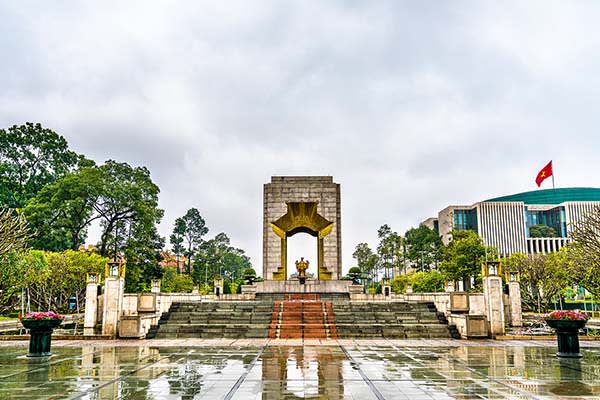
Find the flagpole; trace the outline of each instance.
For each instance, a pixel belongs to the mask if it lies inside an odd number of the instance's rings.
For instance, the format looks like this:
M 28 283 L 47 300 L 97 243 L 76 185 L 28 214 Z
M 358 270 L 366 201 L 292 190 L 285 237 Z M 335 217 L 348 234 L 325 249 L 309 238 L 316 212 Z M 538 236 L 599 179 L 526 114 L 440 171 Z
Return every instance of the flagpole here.
M 552 163 L 552 181 L 553 189 L 555 189 L 554 170 L 554 166 L 553 161 L 551 161 Z

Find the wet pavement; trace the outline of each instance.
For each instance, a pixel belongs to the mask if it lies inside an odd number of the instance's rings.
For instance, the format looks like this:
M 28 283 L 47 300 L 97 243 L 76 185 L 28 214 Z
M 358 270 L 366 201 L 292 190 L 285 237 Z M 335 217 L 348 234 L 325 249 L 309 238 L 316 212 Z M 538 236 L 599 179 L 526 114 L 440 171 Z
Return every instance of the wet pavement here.
M 553 342 L 529 342 L 417 340 L 331 341 L 283 341 L 253 340 L 240 341 L 148 340 L 138 341 L 58 342 L 53 345 L 53 356 L 43 359 L 30 359 L 22 356 L 27 353 L 26 342 L 0 343 L 0 399 L 307 399 L 495 399 L 600 398 L 600 342 L 582 343 L 583 360 L 561 360 L 555 357 L 555 347 Z

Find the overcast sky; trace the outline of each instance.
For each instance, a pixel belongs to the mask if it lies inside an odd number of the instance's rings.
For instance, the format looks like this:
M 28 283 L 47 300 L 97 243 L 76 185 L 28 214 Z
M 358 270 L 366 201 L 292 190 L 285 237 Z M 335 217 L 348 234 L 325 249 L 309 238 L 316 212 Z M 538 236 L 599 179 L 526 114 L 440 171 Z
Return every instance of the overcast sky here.
M 535 174 L 552 158 L 558 187 L 600 185 L 600 2 L 586 1 L 472 1 L 314 1 L 114 2 L 0 1 L 0 127 L 36 121 L 66 137 L 74 150 L 99 161 L 114 159 L 148 167 L 161 190 L 160 205 L 166 212 L 159 231 L 168 236 L 174 220 L 192 206 L 199 209 L 211 230 L 209 237 L 223 230 L 250 255 L 258 271 L 262 270 L 262 186 L 273 175 L 331 175 L 342 187 L 343 270 L 353 265 L 352 251 L 362 240 L 376 246 L 376 228 L 385 223 L 401 233 L 450 204 L 469 204 L 492 197 L 535 189 Z

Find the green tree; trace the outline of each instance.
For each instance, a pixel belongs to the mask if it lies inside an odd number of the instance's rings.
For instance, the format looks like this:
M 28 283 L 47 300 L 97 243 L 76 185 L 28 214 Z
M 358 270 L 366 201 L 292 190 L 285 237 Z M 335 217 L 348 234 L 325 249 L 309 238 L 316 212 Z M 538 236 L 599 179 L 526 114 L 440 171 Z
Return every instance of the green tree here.
M 358 267 L 351 267 L 346 277 L 347 279 L 352 281 L 353 284 L 360 284 L 363 275 L 360 268 Z
M 529 228 L 529 236 L 533 238 L 556 237 L 558 236 L 554 228 L 551 227 L 546 225 L 534 225 Z
M 159 264 L 162 258 L 160 253 L 165 244 L 165 239 L 158 234 L 155 225 L 135 224 L 129 227 L 131 228 L 122 249 L 127 263 L 125 285 L 126 292 L 136 292 L 149 290 L 151 279 L 160 279 L 164 271 Z
M 211 283 L 213 277 L 220 275 L 231 282 L 242 275 L 244 270 L 252 266 L 249 258 L 245 255 L 243 250 L 231 246 L 229 237 L 224 233 L 219 233 L 214 238 L 201 243 L 195 256 L 192 274 L 193 279 L 196 284 L 203 282 L 207 285 Z
M 371 250 L 367 243 L 359 243 L 356 247 L 352 257 L 356 259 L 358 267 L 365 276 L 368 276 L 370 281 L 374 281 L 376 273 L 376 267 L 379 261 L 379 257 Z
M 185 250 L 185 248 L 183 245 L 184 238 L 183 236 L 185 229 L 185 222 L 180 218 L 175 219 L 175 224 L 173 232 L 170 236 L 170 242 L 172 246 L 172 250 L 175 255 L 178 270 L 179 272 L 179 262 L 180 258 Z
M 404 247 L 403 238 L 395 232 L 386 224 L 385 224 L 378 229 L 378 237 L 380 241 L 377 250 L 378 258 L 387 278 L 391 277 L 389 271 L 395 269 L 400 270 L 400 265 L 403 261 L 404 253 Z
M 190 208 L 183 217 L 177 219 L 175 223 L 175 227 L 173 234 L 176 238 L 180 236 L 184 239 L 186 244 L 184 253 L 187 258 L 187 273 L 191 274 L 191 263 L 192 259 L 198 250 L 203 241 L 202 237 L 208 233 L 208 228 L 207 228 L 204 220 L 196 208 Z
M 82 168 L 59 179 L 43 187 L 27 204 L 23 212 L 35 233 L 32 243 L 32 247 L 44 250 L 61 251 L 67 249 L 77 250 L 85 241 L 89 225 L 95 220 L 99 219 L 101 215 L 94 212 L 94 207 L 102 194 L 103 187 L 103 176 L 100 169 L 94 166 Z
M 547 255 L 536 254 L 527 256 L 521 253 L 515 253 L 505 260 L 505 268 L 518 271 L 520 275 L 521 296 L 523 305 L 527 308 L 531 310 L 537 309 L 538 312 L 547 311 L 551 302 L 555 301 L 560 295 L 562 290 L 569 285 L 569 281 L 568 270 L 565 265 L 567 254 L 566 250 L 555 253 L 551 253 Z
M 99 245 L 100 255 L 109 255 L 113 250 L 115 254 L 119 253 L 119 240 L 129 235 L 132 227 L 144 232 L 150 232 L 150 227 L 160 222 L 164 211 L 158 208 L 158 198 L 159 188 L 152 182 L 149 171 L 144 167 L 132 167 L 126 163 L 120 163 L 110 160 L 103 165 L 99 167 L 102 175 L 102 190 L 98 200 L 93 207 L 100 217 L 102 229 L 102 233 Z M 109 243 L 111 239 L 116 248 L 109 250 Z
M 440 271 L 436 270 L 425 272 L 416 272 L 411 278 L 411 283 L 413 292 L 418 293 L 422 293 L 443 292 L 444 288 L 445 276 Z
M 86 279 L 87 274 L 92 272 L 100 274 L 104 272 L 105 266 L 108 260 L 104 257 L 92 252 L 86 252 L 67 250 L 63 252 L 48 252 L 44 253 L 44 257 L 48 266 L 48 272 L 51 277 L 51 284 L 47 286 L 50 290 L 52 301 L 49 302 L 48 308 L 65 309 L 68 297 L 76 297 L 79 306 L 85 301 Z
M 424 225 L 418 227 L 409 229 L 405 234 L 406 257 L 410 262 L 419 271 L 426 271 L 436 267 L 440 260 L 440 250 L 442 246 L 442 242 L 438 233 Z
M 394 278 L 391 284 L 391 288 L 393 292 L 399 294 L 406 293 L 406 287 L 412 284 L 412 277 L 416 272 L 410 272 L 410 273 L 399 275 Z
M 188 293 L 192 291 L 193 285 L 191 276 L 183 274 L 179 274 L 175 267 L 165 267 L 163 275 L 161 281 L 161 291 L 168 293 Z
M 476 233 L 470 230 L 464 230 L 458 231 L 456 230 L 451 232 L 453 238 L 447 246 L 443 247 L 441 252 L 442 258 L 440 265 L 440 270 L 445 274 L 447 278 L 453 281 L 463 280 L 468 289 L 470 277 L 476 277 L 480 274 L 482 265 L 485 260 L 487 255 L 490 260 L 496 259 L 496 248 L 486 247 L 481 239 Z
M 223 294 L 230 294 L 232 293 L 231 282 L 230 284 L 229 280 L 224 280 L 223 287 Z
M 233 281 L 237 278 L 243 275 L 244 270 L 252 267 L 250 259 L 247 255 L 245 255 L 243 250 L 236 248 L 230 248 L 229 251 L 224 254 L 222 258 L 222 274 L 227 280 Z
M 36 195 L 41 188 L 76 168 L 78 161 L 83 161 L 83 157 L 70 150 L 66 140 L 61 136 L 49 129 L 43 127 L 39 124 L 28 123 L 20 126 L 15 125 L 5 130 L 0 128 L 0 205 L 7 206 L 11 208 L 22 208 L 30 198 Z
M 571 235 L 573 241 L 566 250 L 565 264 L 572 282 L 582 287 L 595 296 L 600 296 L 600 207 L 598 207 L 575 225 Z
M 257 281 L 258 278 L 256 272 L 253 268 L 246 268 L 248 269 L 244 270 L 243 279 L 245 283 L 245 284 L 250 285 Z
M 68 297 L 76 297 L 80 303 L 84 300 L 87 273 L 94 272 L 99 273 L 103 272 L 107 259 L 93 253 L 68 250 L 63 252 L 47 252 L 36 250 L 31 250 L 18 254 L 14 253 L 9 257 L 3 259 L 0 271 L 0 285 L 2 289 L 0 304 L 0 309 L 4 311 L 16 307 L 21 299 L 21 291 L 24 290 L 26 303 L 34 310 L 66 310 Z

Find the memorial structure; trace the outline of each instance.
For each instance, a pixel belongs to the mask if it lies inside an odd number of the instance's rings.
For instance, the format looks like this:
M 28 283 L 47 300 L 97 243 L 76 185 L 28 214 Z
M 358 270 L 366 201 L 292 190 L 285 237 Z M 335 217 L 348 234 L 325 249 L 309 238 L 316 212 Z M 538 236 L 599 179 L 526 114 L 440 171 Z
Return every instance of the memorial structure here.
M 342 276 L 341 247 L 341 202 L 340 185 L 334 182 L 332 176 L 274 176 L 264 187 L 263 240 L 263 277 L 265 281 L 257 286 L 258 291 L 275 292 L 295 292 L 332 291 L 343 292 L 348 290 L 348 282 L 340 280 Z M 316 281 L 306 280 L 306 285 L 311 287 L 298 287 L 300 280 L 290 280 L 290 275 L 295 269 L 287 264 L 287 239 L 298 233 L 306 233 L 314 237 L 317 250 L 317 260 L 309 260 L 317 264 Z
M 315 246 L 317 246 L 318 267 L 317 280 L 335 280 L 341 278 L 341 222 L 340 199 L 340 185 L 333 182 L 332 176 L 274 176 L 264 187 L 263 242 L 263 279 L 268 280 L 286 280 L 288 276 L 287 255 L 287 241 L 289 237 L 301 232 L 307 233 L 315 237 Z

